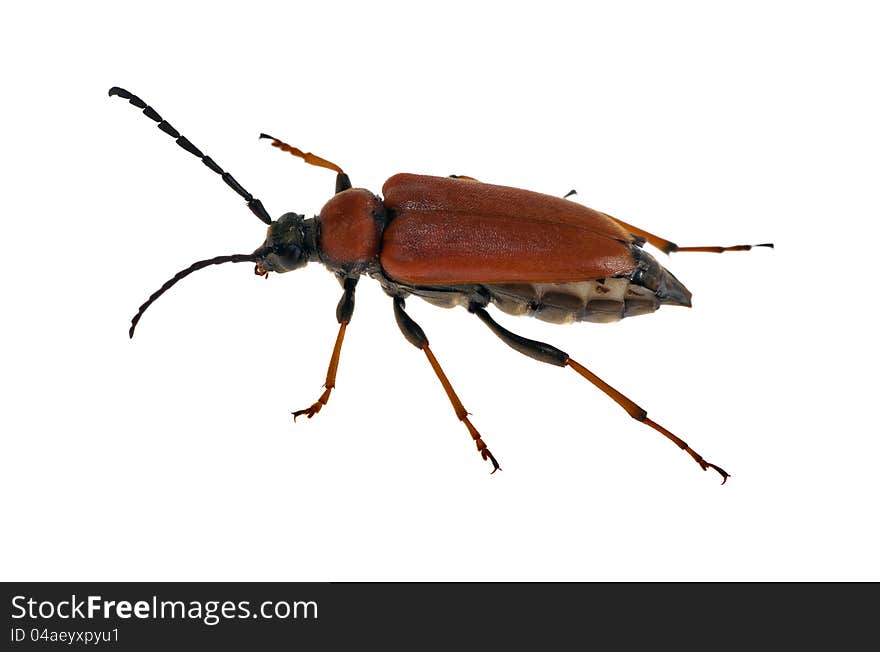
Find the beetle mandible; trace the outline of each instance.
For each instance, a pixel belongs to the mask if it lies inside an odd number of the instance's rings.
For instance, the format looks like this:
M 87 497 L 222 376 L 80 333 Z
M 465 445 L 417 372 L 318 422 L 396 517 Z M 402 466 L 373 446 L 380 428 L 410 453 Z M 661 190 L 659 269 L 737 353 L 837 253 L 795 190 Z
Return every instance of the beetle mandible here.
M 199 261 L 173 276 L 142 305 L 131 321 L 130 338 L 147 307 L 185 276 L 208 266 L 230 262 L 254 262 L 256 275 L 290 272 L 312 262 L 320 262 L 336 275 L 344 290 L 336 312 L 339 328 L 321 396 L 309 407 L 292 414 L 311 418 L 326 405 L 333 390 L 344 336 L 353 314 L 356 284 L 363 275 L 376 279 L 392 300 L 395 319 L 404 337 L 424 353 L 481 456 L 498 470 L 499 464 L 482 439 L 432 351 L 424 331 L 405 311 L 405 299 L 412 294 L 440 307 L 463 306 L 512 349 L 541 362 L 572 369 L 611 398 L 633 418 L 658 431 L 690 455 L 704 470 L 715 469 L 725 482 L 731 474 L 704 459 L 683 440 L 649 418 L 645 410 L 557 347 L 517 335 L 498 324 L 485 308 L 491 305 L 510 315 L 530 315 L 556 324 L 579 321 L 608 322 L 656 311 L 661 305 L 691 306 L 691 292 L 641 247 L 647 242 L 666 253 L 742 251 L 773 244 L 683 247 L 603 213 L 565 199 L 535 192 L 485 183 L 463 176 L 439 177 L 409 174 L 395 174 L 383 184 L 383 199 L 364 189 L 353 188 L 348 177 L 338 165 L 261 133 L 272 145 L 311 164 L 337 172 L 335 193 L 314 219 L 290 212 L 273 221 L 261 202 L 136 95 L 115 86 L 108 93 L 128 100 L 185 150 L 198 158 L 248 203 L 248 208 L 268 226 L 266 239 L 253 253 L 227 255 Z

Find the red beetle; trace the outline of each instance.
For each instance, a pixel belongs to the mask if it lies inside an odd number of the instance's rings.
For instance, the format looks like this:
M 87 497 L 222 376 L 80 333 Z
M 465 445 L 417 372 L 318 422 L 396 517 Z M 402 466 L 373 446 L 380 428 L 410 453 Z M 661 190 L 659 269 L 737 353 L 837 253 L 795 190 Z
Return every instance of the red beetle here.
M 484 460 L 499 468 L 431 350 L 423 329 L 405 312 L 405 299 L 412 294 L 441 307 L 463 306 L 511 348 L 538 361 L 572 369 L 599 388 L 633 417 L 663 434 L 691 456 L 704 470 L 714 468 L 726 482 L 729 474 L 694 451 L 687 443 L 647 417 L 646 411 L 555 346 L 518 336 L 498 324 L 485 309 L 491 304 L 512 315 L 529 315 L 555 323 L 579 321 L 608 322 L 652 312 L 662 305 L 690 306 L 690 291 L 641 247 L 646 241 L 667 253 L 678 251 L 720 252 L 751 249 L 751 244 L 728 247 L 682 247 L 612 217 L 561 198 L 520 189 L 481 183 L 469 177 L 438 177 L 400 173 L 385 181 L 382 199 L 366 189 L 352 188 L 347 175 L 335 164 L 262 133 L 278 148 L 337 173 L 336 192 L 314 219 L 290 212 L 273 221 L 261 203 L 137 96 L 115 86 L 108 91 L 139 108 L 184 149 L 196 156 L 244 199 L 254 214 L 269 226 L 266 241 L 251 254 L 227 255 L 197 262 L 170 279 L 142 305 L 132 320 L 130 337 L 146 308 L 181 278 L 210 265 L 231 262 L 253 262 L 258 275 L 287 272 L 319 261 L 335 274 L 345 290 L 336 311 L 340 326 L 326 377 L 325 390 L 313 405 L 292 414 L 314 416 L 327 404 L 335 380 L 344 334 L 353 314 L 356 283 L 364 273 L 377 280 L 392 299 L 396 320 L 405 338 L 424 353 Z

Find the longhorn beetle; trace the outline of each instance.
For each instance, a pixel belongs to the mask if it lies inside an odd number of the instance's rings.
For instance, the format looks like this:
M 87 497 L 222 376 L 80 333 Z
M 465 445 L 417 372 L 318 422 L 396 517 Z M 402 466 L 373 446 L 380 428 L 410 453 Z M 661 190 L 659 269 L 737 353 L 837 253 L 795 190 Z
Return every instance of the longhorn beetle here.
M 250 262 L 258 276 L 291 271 L 316 261 L 325 265 L 338 279 L 344 291 L 336 311 L 339 328 L 321 396 L 309 407 L 292 414 L 311 418 L 326 405 L 333 390 L 344 336 L 353 314 L 356 285 L 363 274 L 376 279 L 392 300 L 395 319 L 404 337 L 424 353 L 481 456 L 498 470 L 499 464 L 482 439 L 432 351 L 424 331 L 405 311 L 405 299 L 412 294 L 440 307 L 463 306 L 512 349 L 541 362 L 572 369 L 611 398 L 632 417 L 659 432 L 689 454 L 704 470 L 715 469 L 726 483 L 729 473 L 704 459 L 683 440 L 648 417 L 646 411 L 557 347 L 514 334 L 496 322 L 486 309 L 490 304 L 511 315 L 529 315 L 555 324 L 579 321 L 608 322 L 653 312 L 662 305 L 691 306 L 691 292 L 641 247 L 647 242 L 666 253 L 742 251 L 773 244 L 684 247 L 582 205 L 561 198 L 515 188 L 488 184 L 465 176 L 439 177 L 398 173 L 384 182 L 382 199 L 366 189 L 354 188 L 340 166 L 262 133 L 272 145 L 309 163 L 336 172 L 335 193 L 314 219 L 290 212 L 273 221 L 261 202 L 136 95 L 114 86 L 108 94 L 128 100 L 185 150 L 198 158 L 246 201 L 248 207 L 268 228 L 265 241 L 250 254 L 223 255 L 197 262 L 173 276 L 142 305 L 131 321 L 130 338 L 146 309 L 169 288 L 188 275 L 213 264 Z

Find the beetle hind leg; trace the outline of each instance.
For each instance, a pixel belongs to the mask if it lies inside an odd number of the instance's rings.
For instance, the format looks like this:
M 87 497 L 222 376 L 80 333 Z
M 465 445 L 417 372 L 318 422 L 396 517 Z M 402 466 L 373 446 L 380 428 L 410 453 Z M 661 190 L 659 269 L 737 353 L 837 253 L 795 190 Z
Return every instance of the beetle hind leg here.
M 692 252 L 721 253 L 731 251 L 747 251 L 756 247 L 761 247 L 774 248 L 773 243 L 764 243 L 752 245 L 717 246 L 692 246 L 682 247 L 673 242 L 655 235 L 642 229 L 626 223 L 610 215 L 603 213 L 638 239 L 645 241 L 667 254 L 678 252 Z
M 469 414 L 462 404 L 429 346 L 428 340 L 420 326 L 404 311 L 404 300 L 399 297 L 394 297 L 394 310 L 396 321 L 405 338 L 412 344 L 423 351 L 446 393 L 459 420 L 464 424 L 475 443 L 477 450 L 484 461 L 490 461 L 493 466 L 493 473 L 500 469 L 499 464 L 483 440 L 479 432 L 469 420 Z
M 774 248 L 774 243 L 764 243 L 752 245 L 717 246 L 692 246 L 682 247 L 671 241 L 629 224 L 606 213 L 601 213 L 619 225 L 635 237 L 639 245 L 647 242 L 667 254 L 675 252 L 694 252 L 721 253 L 729 251 L 747 251 L 756 247 Z M 578 192 L 574 189 L 563 195 L 564 199 L 576 194 Z
M 594 385 L 613 400 L 632 417 L 662 434 L 691 456 L 703 470 L 713 469 L 722 476 L 724 485 L 730 474 L 720 467 L 705 460 L 684 441 L 659 424 L 647 418 L 647 412 L 630 399 L 608 384 L 585 367 L 575 361 L 565 352 L 551 345 L 514 334 L 497 323 L 482 306 L 473 305 L 468 308 L 503 341 L 509 346 L 522 354 L 542 362 L 562 367 L 569 367 Z
M 647 417 L 647 412 L 630 399 L 606 383 L 584 366 L 567 357 L 565 364 L 597 387 L 624 409 L 631 417 L 641 422 L 662 434 L 691 456 L 700 466 L 704 471 L 711 468 L 719 473 L 723 477 L 722 484 L 726 483 L 730 474 L 720 467 L 705 460 L 684 441 L 662 426 Z

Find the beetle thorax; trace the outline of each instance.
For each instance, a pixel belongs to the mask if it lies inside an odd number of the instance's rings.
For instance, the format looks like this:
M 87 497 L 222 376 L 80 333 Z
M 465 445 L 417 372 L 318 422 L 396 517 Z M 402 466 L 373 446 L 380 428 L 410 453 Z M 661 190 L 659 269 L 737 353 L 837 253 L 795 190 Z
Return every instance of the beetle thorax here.
M 385 213 L 382 201 L 366 189 L 348 189 L 333 196 L 322 209 L 318 218 L 318 249 L 321 260 L 329 266 L 347 268 L 352 270 L 363 267 L 376 258 L 380 251 L 382 232 L 384 227 Z

